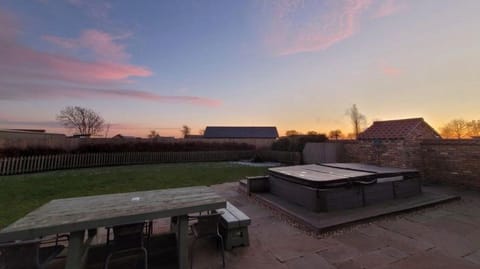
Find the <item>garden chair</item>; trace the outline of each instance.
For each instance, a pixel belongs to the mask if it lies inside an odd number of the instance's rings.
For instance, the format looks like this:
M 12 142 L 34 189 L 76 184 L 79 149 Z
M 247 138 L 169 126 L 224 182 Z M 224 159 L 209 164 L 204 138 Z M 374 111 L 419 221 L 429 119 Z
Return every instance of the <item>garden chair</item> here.
M 41 247 L 41 243 L 43 243 L 39 238 L 34 240 L 22 241 L 18 241 L 0 244 L 0 269 L 43 269 L 52 260 L 62 252 L 65 247 L 57 244 L 50 246 L 45 246 Z
M 138 223 L 123 225 L 115 226 L 111 229 L 113 229 L 114 238 L 111 243 L 107 241 L 109 249 L 104 265 L 104 269 L 108 269 L 111 259 L 115 256 L 124 257 L 130 254 L 136 254 L 136 256 L 144 256 L 144 268 L 147 269 L 148 267 L 148 253 L 144 245 L 144 236 L 143 231 L 146 223 L 142 223 Z
M 219 225 L 221 213 L 215 212 L 210 214 L 194 216 L 189 217 L 189 219 L 193 219 L 197 221 L 190 226 L 194 236 L 194 239 L 190 248 L 190 254 L 191 252 L 190 261 L 190 267 L 193 268 L 194 247 L 197 240 L 204 238 L 217 238 L 217 248 L 220 241 L 221 252 L 222 256 L 222 262 L 223 268 L 225 268 L 224 245 L 223 238 L 219 232 Z

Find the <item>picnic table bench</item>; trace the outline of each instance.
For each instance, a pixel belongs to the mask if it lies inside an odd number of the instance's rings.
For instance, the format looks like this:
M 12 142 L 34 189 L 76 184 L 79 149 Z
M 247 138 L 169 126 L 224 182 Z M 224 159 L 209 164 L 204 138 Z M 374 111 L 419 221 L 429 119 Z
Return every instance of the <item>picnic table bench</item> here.
M 251 222 L 251 220 L 248 216 L 233 205 L 227 201 L 226 208 L 218 209 L 217 211 L 222 213 L 220 223 L 220 232 L 225 242 L 225 249 L 229 250 L 237 246 L 249 246 L 249 241 L 248 226 Z
M 65 269 L 79 269 L 84 268 L 91 242 L 96 233 L 97 228 L 114 226 L 135 223 L 166 217 L 176 217 L 178 221 L 173 230 L 177 236 L 178 268 L 183 269 L 188 268 L 188 249 L 187 244 L 188 222 L 188 214 L 204 211 L 214 210 L 225 207 L 225 199 L 216 194 L 214 190 L 208 187 L 199 186 L 182 188 L 111 194 L 53 200 L 28 214 L 0 231 L 0 242 L 8 242 L 18 240 L 29 240 L 48 235 L 63 233 L 70 233 Z M 88 240 L 84 239 L 88 230 Z

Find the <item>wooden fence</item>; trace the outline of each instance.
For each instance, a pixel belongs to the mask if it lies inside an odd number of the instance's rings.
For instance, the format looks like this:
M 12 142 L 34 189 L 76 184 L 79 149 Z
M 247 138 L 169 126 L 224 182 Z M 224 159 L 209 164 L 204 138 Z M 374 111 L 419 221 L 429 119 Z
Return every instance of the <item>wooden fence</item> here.
M 0 175 L 8 175 L 37 172 L 64 169 L 124 165 L 140 164 L 161 163 L 188 162 L 228 161 L 248 159 L 254 155 L 254 151 L 201 151 L 197 152 L 133 152 L 111 153 L 95 153 L 73 154 L 64 154 L 37 156 L 20 157 L 6 158 L 0 159 Z
M 256 153 L 259 158 L 265 161 L 271 161 L 294 165 L 301 164 L 302 162 L 302 154 L 299 152 L 277 151 L 266 150 L 264 151 L 260 151 Z
M 272 161 L 290 164 L 300 164 L 302 159 L 301 153 L 297 152 L 267 151 L 220 151 L 176 152 L 132 152 L 110 153 L 61 154 L 36 156 L 20 157 L 0 158 L 0 176 L 65 169 L 95 167 L 140 164 L 163 163 L 188 162 L 236 161 L 237 160 L 254 158 L 255 154 L 265 161 Z

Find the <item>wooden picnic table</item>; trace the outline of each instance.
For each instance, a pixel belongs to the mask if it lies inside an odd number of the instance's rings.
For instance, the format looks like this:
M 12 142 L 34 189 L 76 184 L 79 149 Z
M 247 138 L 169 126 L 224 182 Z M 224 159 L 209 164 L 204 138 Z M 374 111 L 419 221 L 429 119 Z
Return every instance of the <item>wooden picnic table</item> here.
M 177 235 L 178 257 L 179 268 L 187 268 L 188 256 L 187 236 L 188 226 L 188 214 L 202 211 L 213 210 L 226 207 L 226 200 L 215 193 L 213 189 L 204 186 L 192 187 L 134 192 L 81 197 L 53 200 L 33 211 L 0 231 L 0 242 L 4 242 L 16 240 L 27 240 L 49 235 L 63 233 L 70 233 L 70 238 L 65 269 L 74 269 L 83 268 L 88 251 L 88 246 L 97 228 L 133 223 L 168 217 L 177 217 L 177 225 L 175 229 Z M 85 240 L 86 231 L 88 231 L 87 240 Z

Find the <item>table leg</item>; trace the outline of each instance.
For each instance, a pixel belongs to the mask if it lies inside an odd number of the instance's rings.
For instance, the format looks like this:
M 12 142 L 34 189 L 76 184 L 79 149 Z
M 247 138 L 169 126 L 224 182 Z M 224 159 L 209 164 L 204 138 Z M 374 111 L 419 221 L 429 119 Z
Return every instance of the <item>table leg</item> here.
M 187 214 L 182 216 L 178 216 L 177 219 L 177 235 L 178 257 L 178 264 L 180 269 L 184 269 L 188 268 L 188 218 Z
M 70 233 L 70 236 L 68 248 L 68 252 L 66 262 L 65 269 L 79 269 L 83 268 L 82 255 L 83 257 L 84 247 L 84 241 L 85 231 L 76 231 Z
M 170 232 L 173 232 L 175 233 L 179 232 L 177 230 L 177 217 L 175 216 L 173 217 L 171 217 L 170 220 Z

